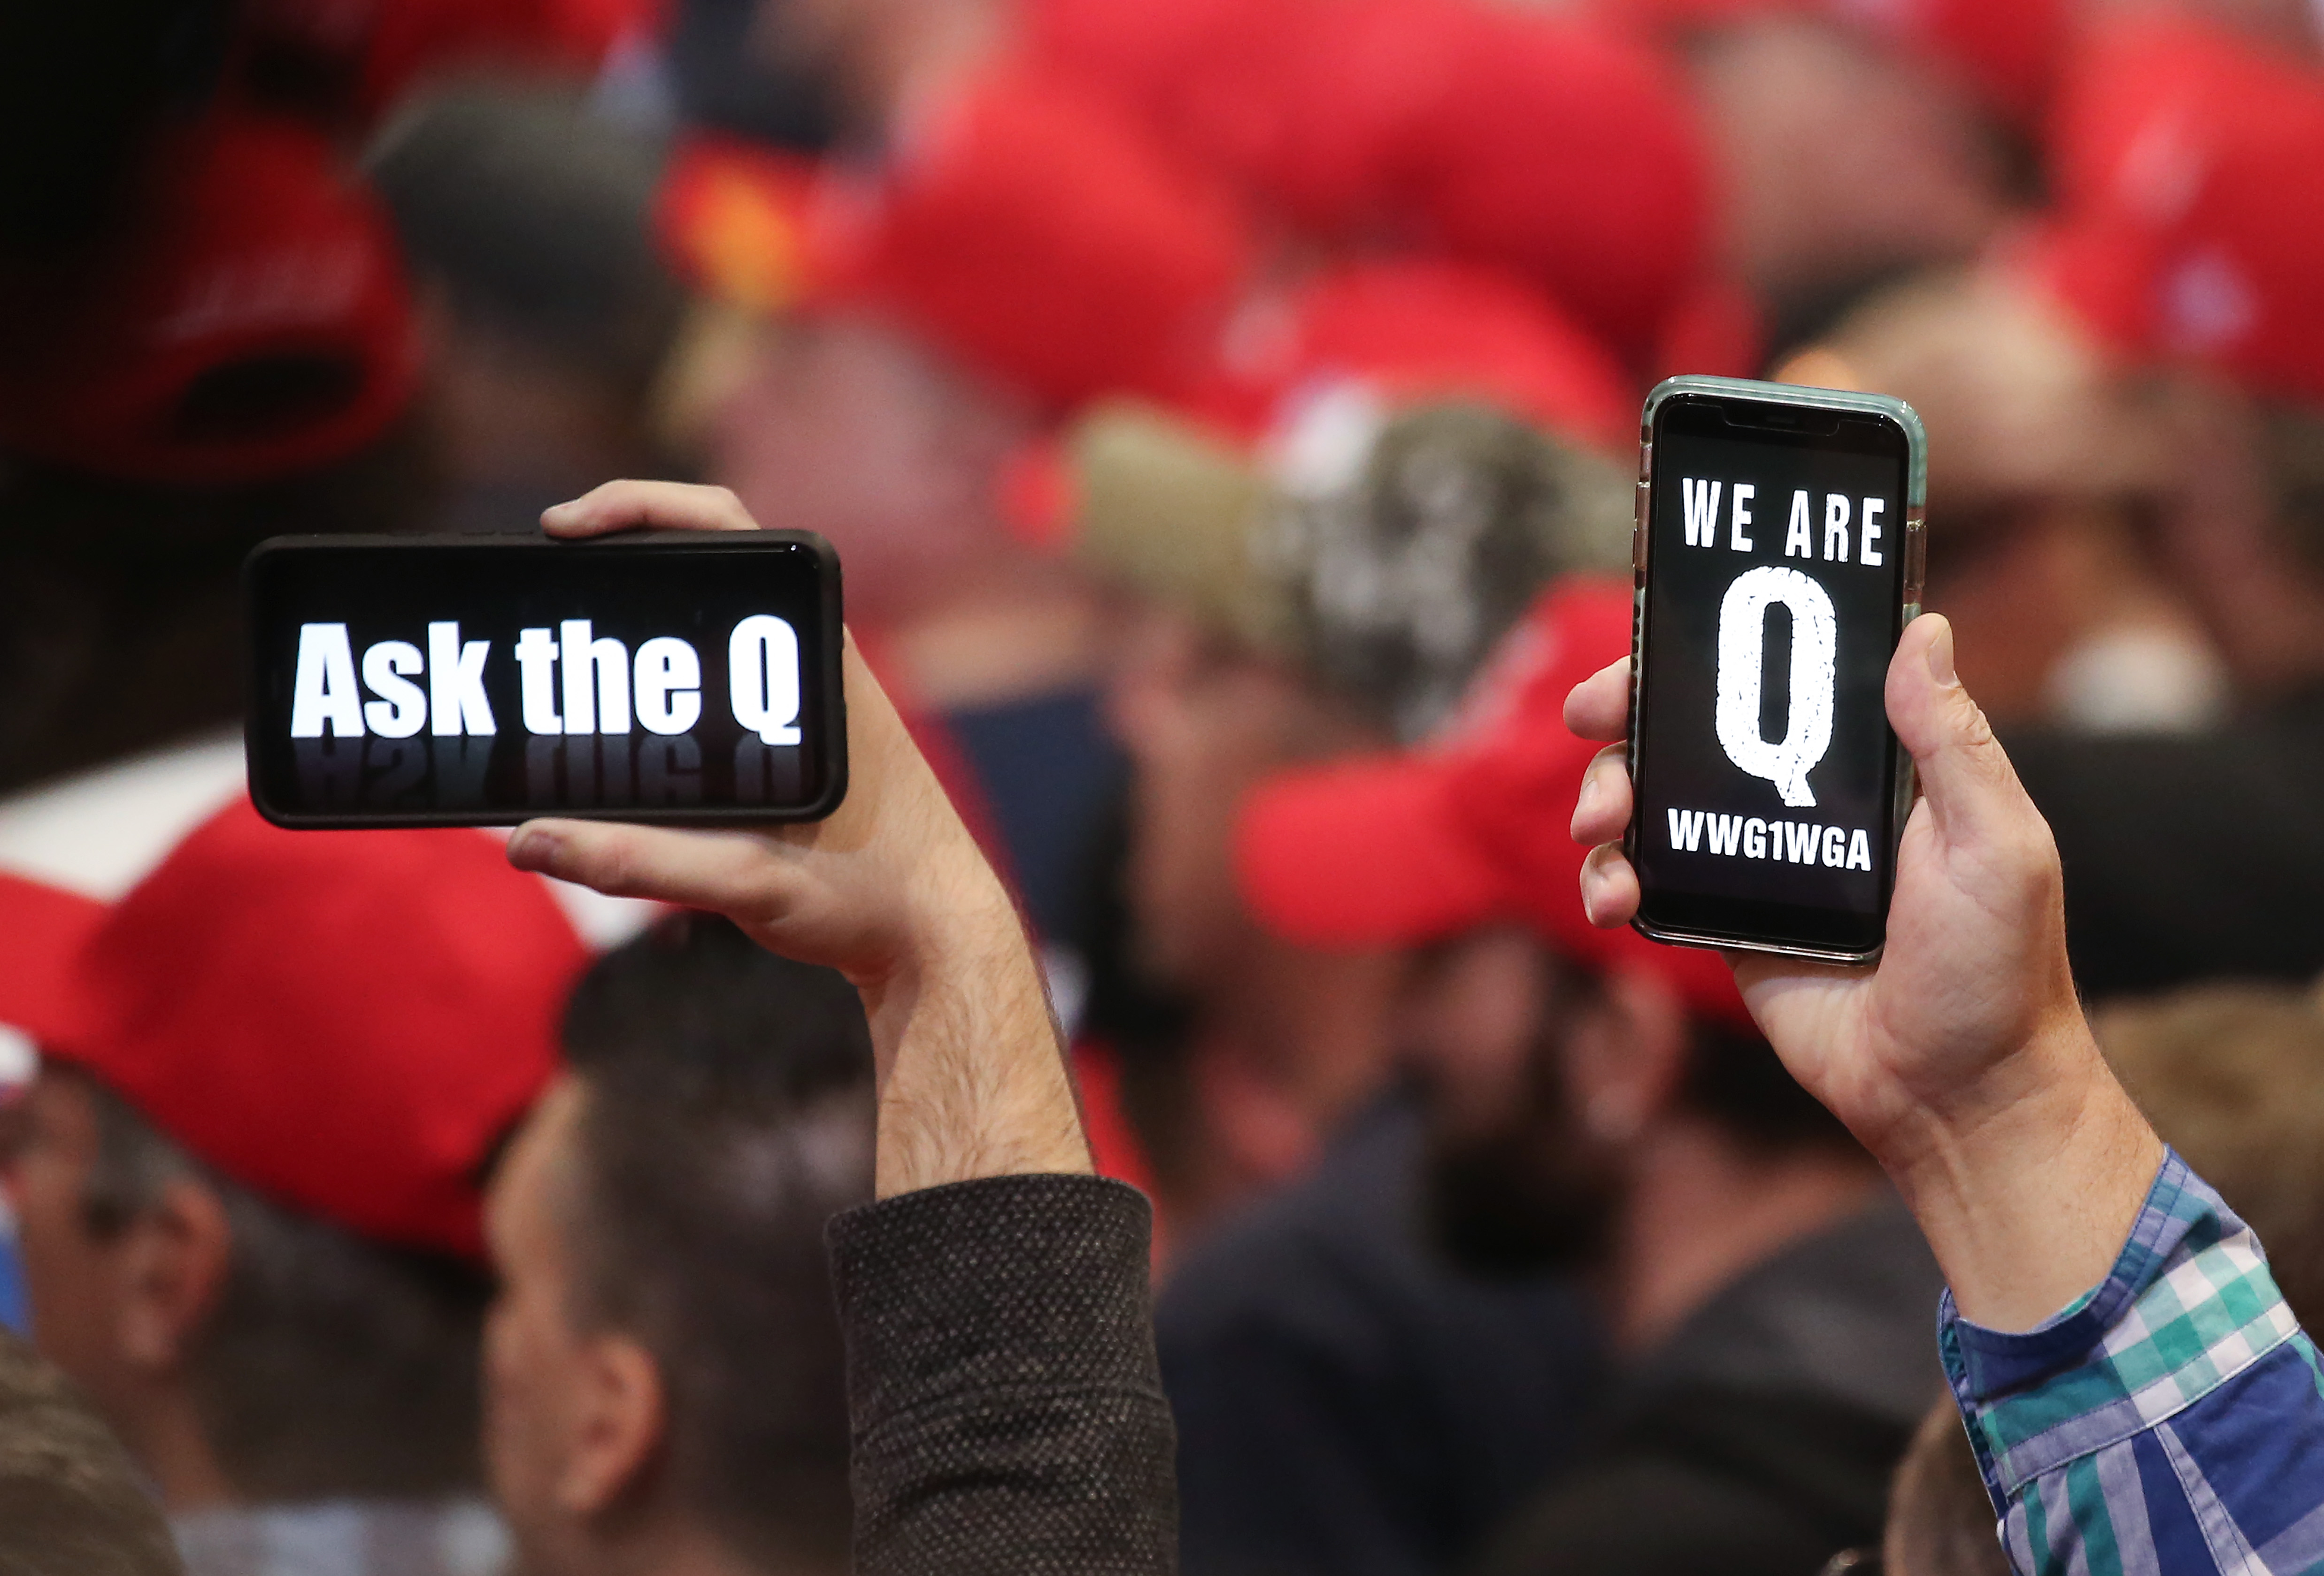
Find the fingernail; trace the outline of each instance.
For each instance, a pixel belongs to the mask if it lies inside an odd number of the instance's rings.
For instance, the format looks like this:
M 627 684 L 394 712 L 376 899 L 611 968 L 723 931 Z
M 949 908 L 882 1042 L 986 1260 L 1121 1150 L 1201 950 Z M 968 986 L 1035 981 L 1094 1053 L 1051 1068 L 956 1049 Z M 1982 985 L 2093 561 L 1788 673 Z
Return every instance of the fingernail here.
M 574 500 L 555 504 L 544 510 L 540 518 L 544 524 L 570 516 L 576 507 L 579 501 Z
M 511 862 L 521 868 L 534 870 L 546 870 L 561 852 L 563 840 L 548 830 L 525 825 L 512 835 L 506 851 Z
M 1941 624 L 1928 649 L 1927 659 L 1931 676 L 1940 687 L 1950 687 L 1958 683 L 1955 668 L 1953 639 L 1949 622 Z
M 1596 808 L 1603 791 L 1598 774 L 1593 770 L 1585 775 L 1576 806 L 1576 820 L 1591 816 Z

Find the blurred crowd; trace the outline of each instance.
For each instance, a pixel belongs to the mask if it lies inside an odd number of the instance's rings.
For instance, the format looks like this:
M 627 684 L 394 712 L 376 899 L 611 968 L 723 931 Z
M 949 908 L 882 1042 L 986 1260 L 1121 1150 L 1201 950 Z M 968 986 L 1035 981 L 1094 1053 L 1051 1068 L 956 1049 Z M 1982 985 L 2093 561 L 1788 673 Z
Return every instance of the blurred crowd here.
M 0 1348 L 0 1498 L 64 1460 L 85 1491 L 0 1569 L 315 1576 L 844 1570 L 849 1534 L 846 1415 L 822 1221 L 871 1194 L 871 1071 L 862 1012 L 836 975 L 768 958 L 727 925 L 516 873 L 484 833 L 283 834 L 242 797 L 240 565 L 277 533 L 536 532 L 541 510 L 616 475 L 721 484 L 764 526 L 820 531 L 840 552 L 851 629 L 1036 935 L 1100 1166 L 1155 1202 L 1158 1351 L 1173 1408 L 1188 1576 L 2001 1571 L 1994 1517 L 1928 1337 L 1938 1268 L 1877 1165 L 1775 1061 L 1720 963 L 1584 922 L 1567 823 L 1592 750 L 1564 730 L 1566 691 L 1628 650 L 1636 412 L 1660 377 L 1705 372 L 1900 395 L 1929 429 L 1927 598 L 2061 851 L 2074 975 L 2126 1086 L 2267 1243 L 2294 1312 L 2324 1304 L 2324 11 L 2286 0 L 116 0 L 0 14 L 0 1064 L 14 1249 L 0 1259 L 0 1309 L 71 1382 Z

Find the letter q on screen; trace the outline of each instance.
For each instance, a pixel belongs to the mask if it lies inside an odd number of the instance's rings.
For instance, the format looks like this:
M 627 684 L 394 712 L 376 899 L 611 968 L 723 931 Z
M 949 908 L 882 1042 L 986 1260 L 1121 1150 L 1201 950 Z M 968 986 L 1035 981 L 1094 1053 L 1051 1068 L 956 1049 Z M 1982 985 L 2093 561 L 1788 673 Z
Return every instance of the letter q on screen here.
M 756 614 L 742 620 L 731 632 L 729 649 L 729 684 L 733 714 L 737 723 L 770 746 L 795 746 L 802 742 L 798 719 L 801 705 L 799 645 L 797 632 L 788 622 L 770 614 Z

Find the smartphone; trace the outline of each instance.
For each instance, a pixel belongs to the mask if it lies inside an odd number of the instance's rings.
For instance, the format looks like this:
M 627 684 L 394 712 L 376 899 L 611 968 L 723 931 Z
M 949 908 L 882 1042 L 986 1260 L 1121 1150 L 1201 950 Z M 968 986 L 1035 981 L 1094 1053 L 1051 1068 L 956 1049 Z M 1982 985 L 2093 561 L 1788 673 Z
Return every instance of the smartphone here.
M 826 816 L 841 803 L 847 782 L 840 565 L 827 543 L 811 534 L 665 531 L 567 543 L 524 537 L 284 537 L 260 544 L 244 566 L 249 674 L 245 743 L 251 796 L 267 819 L 291 829 L 506 824 L 548 814 L 670 823 L 805 820 Z
M 1635 927 L 1653 939 L 1856 963 L 1876 959 L 1883 946 L 1898 838 L 1914 794 L 1911 764 L 1886 720 L 1884 678 L 1899 635 L 1919 609 L 1924 551 L 1925 435 L 1917 415 L 1895 398 L 1720 378 L 1679 377 L 1658 385 L 1645 405 L 1634 541 L 1635 604 L 1628 746 L 1636 806 L 1625 845 L 1643 893 Z

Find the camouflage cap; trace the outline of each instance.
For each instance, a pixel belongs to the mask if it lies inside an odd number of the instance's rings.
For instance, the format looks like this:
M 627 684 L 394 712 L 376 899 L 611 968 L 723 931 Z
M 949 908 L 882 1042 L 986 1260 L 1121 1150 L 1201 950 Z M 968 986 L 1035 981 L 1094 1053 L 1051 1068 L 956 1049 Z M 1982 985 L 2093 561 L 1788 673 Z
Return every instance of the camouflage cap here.
M 1094 571 L 1177 608 L 1219 633 L 1292 664 L 1322 687 L 1352 701 L 1407 742 L 1427 735 L 1444 718 L 1479 666 L 1547 581 L 1568 572 L 1628 570 L 1632 483 L 1610 462 L 1477 401 L 1449 401 L 1393 410 L 1358 387 L 1343 385 L 1310 400 L 1257 457 L 1150 407 L 1111 406 L 1086 417 L 1068 440 L 1068 459 L 1077 501 L 1076 555 Z

